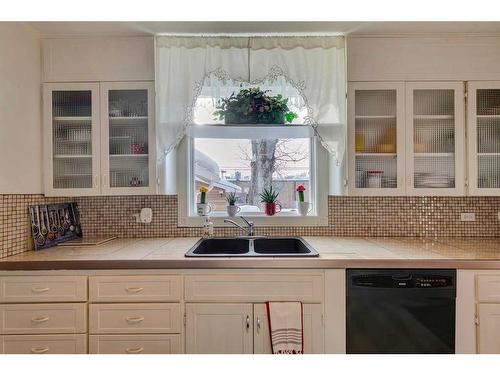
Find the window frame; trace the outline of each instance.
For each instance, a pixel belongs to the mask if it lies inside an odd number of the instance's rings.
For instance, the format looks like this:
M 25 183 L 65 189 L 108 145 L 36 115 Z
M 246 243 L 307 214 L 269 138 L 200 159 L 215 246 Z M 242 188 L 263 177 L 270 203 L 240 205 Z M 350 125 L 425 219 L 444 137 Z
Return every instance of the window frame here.
M 328 226 L 328 204 L 329 162 L 327 152 L 315 137 L 310 137 L 310 174 L 311 200 L 313 204 L 313 213 L 303 218 L 297 214 L 284 213 L 273 216 L 267 216 L 263 213 L 255 214 L 250 213 L 242 216 L 250 218 L 258 226 L 295 226 L 299 227 L 306 226 Z M 190 136 L 185 136 L 176 149 L 177 169 L 178 216 L 178 227 L 199 227 L 203 225 L 204 219 L 194 214 L 194 209 L 195 202 L 191 202 L 190 197 L 194 197 L 194 156 L 194 139 Z M 209 216 L 216 227 L 230 227 L 230 224 L 224 223 L 224 219 L 229 217 L 226 213 Z

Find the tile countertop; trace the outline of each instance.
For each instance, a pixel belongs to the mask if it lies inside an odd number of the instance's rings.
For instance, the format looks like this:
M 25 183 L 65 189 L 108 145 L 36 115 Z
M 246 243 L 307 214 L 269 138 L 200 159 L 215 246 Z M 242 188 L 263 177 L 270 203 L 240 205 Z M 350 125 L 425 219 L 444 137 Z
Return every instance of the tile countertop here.
M 187 269 L 220 268 L 246 268 L 251 269 L 282 268 L 432 268 L 491 269 L 500 269 L 500 238 L 441 238 L 437 239 L 419 238 L 385 238 L 381 237 L 369 238 L 309 237 L 303 238 L 318 251 L 320 257 L 302 258 L 255 257 L 243 258 L 185 258 L 184 254 L 192 247 L 199 238 L 178 238 L 116 239 L 106 244 L 83 247 L 57 247 L 36 252 L 31 251 L 0 259 L 0 270 L 43 270 L 66 269 Z

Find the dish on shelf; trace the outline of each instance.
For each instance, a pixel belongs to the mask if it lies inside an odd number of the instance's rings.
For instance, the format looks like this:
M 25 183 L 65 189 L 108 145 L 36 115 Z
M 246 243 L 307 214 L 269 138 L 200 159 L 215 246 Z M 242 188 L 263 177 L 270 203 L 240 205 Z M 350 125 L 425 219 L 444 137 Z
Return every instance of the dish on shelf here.
M 396 145 L 394 144 L 388 143 L 385 143 L 381 144 L 377 144 L 376 147 L 376 151 L 379 153 L 395 153 L 396 151 Z
M 415 143 L 414 146 L 414 153 L 422 153 L 426 151 L 426 145 L 421 143 Z

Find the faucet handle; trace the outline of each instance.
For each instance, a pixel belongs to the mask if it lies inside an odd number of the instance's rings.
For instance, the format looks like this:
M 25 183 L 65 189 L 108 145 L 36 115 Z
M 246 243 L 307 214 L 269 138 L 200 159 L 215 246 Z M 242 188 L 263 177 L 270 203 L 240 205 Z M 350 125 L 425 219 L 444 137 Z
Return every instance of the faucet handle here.
M 253 221 L 248 220 L 242 216 L 239 217 L 250 227 L 252 227 L 254 225 Z

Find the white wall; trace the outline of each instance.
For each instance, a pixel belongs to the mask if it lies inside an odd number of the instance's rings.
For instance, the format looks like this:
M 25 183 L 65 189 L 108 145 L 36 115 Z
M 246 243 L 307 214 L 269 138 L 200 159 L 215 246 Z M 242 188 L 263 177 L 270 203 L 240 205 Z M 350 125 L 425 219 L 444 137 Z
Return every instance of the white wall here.
M 0 194 L 27 193 L 42 193 L 42 170 L 41 91 L 41 55 L 39 34 L 30 26 L 23 23 L 10 23 L 0 22 Z

